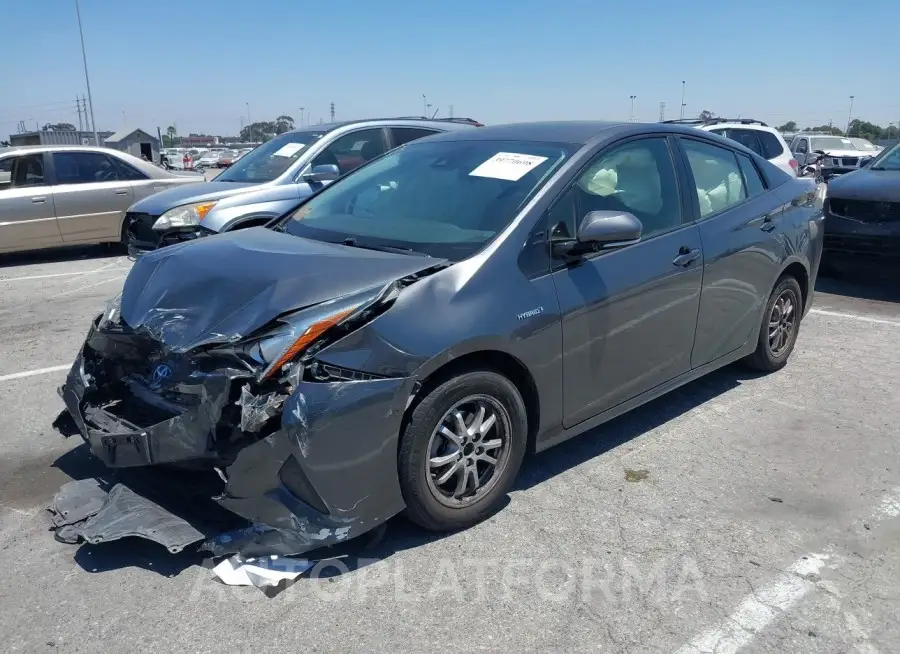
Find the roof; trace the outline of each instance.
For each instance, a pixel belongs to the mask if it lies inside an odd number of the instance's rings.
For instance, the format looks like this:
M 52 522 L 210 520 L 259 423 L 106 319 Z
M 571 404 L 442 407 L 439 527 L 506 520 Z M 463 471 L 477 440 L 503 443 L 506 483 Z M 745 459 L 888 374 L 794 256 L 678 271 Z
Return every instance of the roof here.
M 132 129 L 121 130 L 112 134 L 112 135 L 105 139 L 104 142 L 120 142 L 136 132 L 141 132 L 158 142 L 158 138 L 140 128 L 130 128 Z
M 483 127 L 465 131 L 466 140 L 503 140 L 564 143 L 576 145 L 585 144 L 604 132 L 613 128 L 631 126 L 646 129 L 654 125 L 632 123 L 593 121 L 566 121 L 564 122 L 544 122 L 518 123 Z M 444 138 L 451 139 L 459 135 L 445 135 L 430 136 L 430 141 Z
M 371 118 L 320 124 L 312 124 L 300 129 L 291 130 L 295 132 L 327 132 L 349 126 L 373 126 L 373 127 L 390 125 L 416 127 L 430 127 L 445 131 L 452 131 L 470 128 L 474 126 L 461 119 L 452 121 L 446 120 L 409 117 L 390 117 L 386 118 Z

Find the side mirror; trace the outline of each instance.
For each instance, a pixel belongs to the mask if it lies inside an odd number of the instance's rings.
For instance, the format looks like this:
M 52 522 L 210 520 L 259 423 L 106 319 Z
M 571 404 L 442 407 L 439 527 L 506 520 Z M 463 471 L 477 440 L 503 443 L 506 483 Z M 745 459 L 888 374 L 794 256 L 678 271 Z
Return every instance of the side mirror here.
M 610 249 L 632 244 L 640 240 L 642 232 L 642 225 L 639 219 L 630 213 L 617 211 L 592 211 L 586 215 L 579 226 L 574 240 L 554 242 L 554 254 L 566 256 L 575 256 L 602 249 Z
M 301 176 L 303 180 L 309 182 L 326 182 L 333 181 L 339 178 L 340 174 L 338 166 L 332 164 L 318 165 L 312 167 L 311 171 Z
M 824 156 L 824 155 L 817 153 L 813 152 L 806 155 L 804 165 L 810 166 L 815 164 L 819 162 Z

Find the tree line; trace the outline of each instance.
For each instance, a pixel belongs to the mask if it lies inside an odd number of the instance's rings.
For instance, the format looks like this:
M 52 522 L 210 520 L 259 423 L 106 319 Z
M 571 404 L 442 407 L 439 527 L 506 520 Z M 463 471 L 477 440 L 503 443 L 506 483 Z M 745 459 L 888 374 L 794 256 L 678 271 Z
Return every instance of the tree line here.
M 864 138 L 872 142 L 900 138 L 900 128 L 894 125 L 882 126 L 860 119 L 853 119 L 850 123 L 849 128 L 846 132 L 840 128 L 829 124 L 806 127 L 801 130 L 795 121 L 789 121 L 777 127 L 779 131 L 792 133 L 801 132 L 816 132 L 841 136 L 847 136 Z
M 295 126 L 293 117 L 285 114 L 279 116 L 271 121 L 257 121 L 243 127 L 238 135 L 242 142 L 265 142 L 277 135 L 293 130 Z M 175 126 L 170 124 L 162 135 L 163 147 L 176 147 L 181 142 Z

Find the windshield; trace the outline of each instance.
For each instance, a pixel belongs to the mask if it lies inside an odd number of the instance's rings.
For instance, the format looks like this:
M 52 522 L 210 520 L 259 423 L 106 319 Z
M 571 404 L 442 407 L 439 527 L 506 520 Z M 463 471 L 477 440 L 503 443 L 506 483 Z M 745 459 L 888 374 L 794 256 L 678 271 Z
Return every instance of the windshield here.
M 857 149 L 851 140 L 847 138 L 837 137 L 813 137 L 811 140 L 811 151 L 821 150 L 827 152 L 831 150 L 839 150 L 848 151 Z
M 873 162 L 870 166 L 871 170 L 900 171 L 900 141 L 898 143 L 882 152 Z
M 572 152 L 571 146 L 543 143 L 499 141 L 438 141 L 412 143 L 397 149 L 325 189 L 295 211 L 280 228 L 291 234 L 312 239 L 367 247 L 403 249 L 457 261 L 474 254 L 509 224 L 522 206 Z
M 282 134 L 251 151 L 223 173 L 216 177 L 216 181 L 247 183 L 264 183 L 274 180 L 288 169 L 303 153 L 306 148 L 323 136 L 325 132 L 315 131 L 302 131 Z
M 853 137 L 855 138 L 850 138 L 851 141 L 857 149 L 862 151 L 873 152 L 877 151 L 876 146 L 866 139 Z

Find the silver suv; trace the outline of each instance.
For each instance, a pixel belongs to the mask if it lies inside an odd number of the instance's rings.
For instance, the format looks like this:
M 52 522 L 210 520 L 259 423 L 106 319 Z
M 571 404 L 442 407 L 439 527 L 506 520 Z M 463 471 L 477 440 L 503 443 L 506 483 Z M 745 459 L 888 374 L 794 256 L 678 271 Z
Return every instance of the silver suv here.
M 179 189 L 157 194 L 130 207 L 126 219 L 126 236 L 129 252 L 135 254 L 214 233 L 263 224 L 291 209 L 299 200 L 316 192 L 332 181 L 393 148 L 413 140 L 442 132 L 473 128 L 481 124 L 469 119 L 451 119 L 435 120 L 407 118 L 365 120 L 317 125 L 279 135 L 243 156 L 212 181 L 189 189 Z
M 762 121 L 746 118 L 729 119 L 725 118 L 713 118 L 706 121 L 700 118 L 664 121 L 670 123 L 693 125 L 702 130 L 715 133 L 740 143 L 780 168 L 792 176 L 797 177 L 798 164 L 781 134 L 776 130 Z

